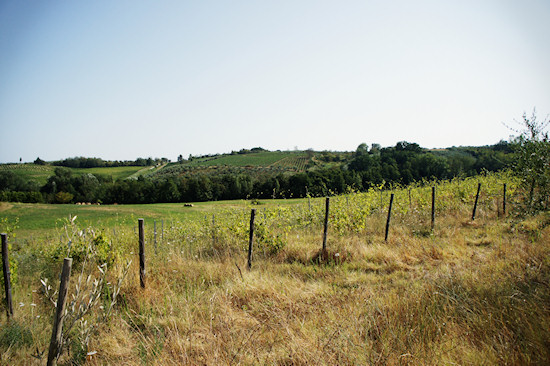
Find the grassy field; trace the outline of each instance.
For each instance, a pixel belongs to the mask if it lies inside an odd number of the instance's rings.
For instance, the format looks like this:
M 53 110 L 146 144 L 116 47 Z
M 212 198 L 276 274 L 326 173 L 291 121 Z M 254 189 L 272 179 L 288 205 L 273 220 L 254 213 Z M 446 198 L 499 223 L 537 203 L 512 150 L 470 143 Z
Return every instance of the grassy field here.
M 51 332 L 53 306 L 40 280 L 56 289 L 61 259 L 69 252 L 75 262 L 69 296 L 75 307 L 69 306 L 65 325 L 66 345 L 60 363 L 151 365 L 336 365 L 546 364 L 550 363 L 550 215 L 544 213 L 530 217 L 502 216 L 501 183 L 508 182 L 510 211 L 514 205 L 516 185 L 505 176 L 479 177 L 484 184 L 475 221 L 471 217 L 477 179 L 455 180 L 438 184 L 435 229 L 430 228 L 431 190 L 429 186 L 396 187 L 389 237 L 383 241 L 390 192 L 374 190 L 331 198 L 326 252 L 321 251 L 325 199 L 266 201 L 258 205 L 248 201 L 202 203 L 189 208 L 178 204 L 169 205 L 92 207 L 32 205 L 1 206 L 0 216 L 4 223 L 19 217 L 18 242 L 12 244 L 12 257 L 17 264 L 14 288 L 15 318 L 0 325 L 0 364 L 43 364 Z M 131 223 L 138 217 L 146 217 L 146 288 L 140 288 L 138 276 L 137 237 Z M 64 236 L 29 242 L 25 235 L 50 230 L 45 225 L 34 228 L 27 223 L 44 216 L 56 219 L 66 219 L 65 229 L 56 231 Z M 248 228 L 251 208 L 257 208 L 252 269 L 247 271 Z M 164 219 L 164 232 L 154 241 L 151 220 Z M 77 312 L 92 299 L 97 299 L 85 314 Z M 96 265 L 105 261 L 110 264 L 100 272 Z M 78 214 L 78 218 L 69 223 L 68 214 Z
M 47 236 L 58 230 L 68 217 L 77 216 L 81 225 L 111 229 L 115 227 L 122 227 L 129 228 L 135 226 L 138 218 L 143 218 L 150 222 L 154 220 L 158 221 L 165 220 L 166 222 L 177 221 L 193 220 L 222 211 L 230 209 L 242 210 L 251 208 L 250 201 L 239 200 L 235 201 L 201 202 L 193 203 L 193 207 L 187 207 L 182 203 L 149 204 L 137 205 L 109 205 L 41 204 L 14 203 L 0 202 L 0 217 L 13 224 L 17 219 L 18 233 L 19 238 Z M 303 200 L 270 200 L 258 201 L 261 208 L 299 205 Z M 320 199 L 312 199 L 312 202 L 320 202 Z

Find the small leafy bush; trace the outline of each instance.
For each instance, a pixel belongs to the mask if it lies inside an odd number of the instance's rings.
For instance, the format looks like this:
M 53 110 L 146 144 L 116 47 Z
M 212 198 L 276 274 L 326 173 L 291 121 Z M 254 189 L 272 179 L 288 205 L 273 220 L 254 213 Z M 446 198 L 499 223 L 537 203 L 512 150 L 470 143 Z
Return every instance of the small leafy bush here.
M 120 257 L 120 249 L 117 249 L 103 232 L 97 233 L 92 229 L 80 230 L 75 223 L 76 215 L 64 227 L 65 232 L 68 239 L 66 242 L 60 242 L 52 248 L 50 256 L 53 260 L 58 261 L 65 257 L 71 257 L 73 260 L 73 265 L 77 265 L 81 263 L 87 258 L 92 259 L 99 265 L 106 264 L 110 266 L 114 264 Z
M 265 251 L 263 252 L 270 255 L 274 255 L 280 252 L 286 245 L 286 235 L 283 233 L 276 233 L 270 230 L 265 223 L 261 222 L 255 224 L 255 241 L 260 251 Z

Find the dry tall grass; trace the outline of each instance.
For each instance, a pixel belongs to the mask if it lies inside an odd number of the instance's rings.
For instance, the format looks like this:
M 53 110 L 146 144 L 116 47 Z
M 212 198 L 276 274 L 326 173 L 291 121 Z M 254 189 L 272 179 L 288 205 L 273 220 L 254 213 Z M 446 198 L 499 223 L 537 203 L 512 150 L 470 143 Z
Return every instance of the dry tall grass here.
M 509 223 L 480 220 L 474 224 L 443 218 L 435 236 L 415 237 L 406 226 L 394 226 L 389 244 L 372 237 L 349 236 L 330 239 L 329 259 L 318 262 L 319 235 L 292 232 L 289 246 L 275 256 L 254 262 L 252 272 L 244 271 L 244 259 L 231 257 L 204 259 L 174 257 L 166 263 L 151 262 L 147 290 L 140 290 L 134 278 L 123 291 L 124 300 L 118 310 L 120 315 L 107 324 L 90 348 L 98 351 L 91 364 L 275 364 L 280 365 L 434 364 L 547 364 L 550 360 L 549 230 L 545 217 L 538 217 L 536 233 L 511 228 Z

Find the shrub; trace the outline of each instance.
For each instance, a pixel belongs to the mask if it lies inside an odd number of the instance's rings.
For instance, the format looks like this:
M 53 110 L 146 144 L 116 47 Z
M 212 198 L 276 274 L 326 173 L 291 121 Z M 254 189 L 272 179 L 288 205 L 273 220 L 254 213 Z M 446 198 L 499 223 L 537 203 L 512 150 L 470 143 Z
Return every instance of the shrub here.
M 66 192 L 61 191 L 56 194 L 55 195 L 55 201 L 58 203 L 62 203 L 62 204 L 71 202 L 74 196 L 73 194 Z
M 548 134 L 545 130 L 550 123 L 550 119 L 541 121 L 538 121 L 534 110 L 530 118 L 524 113 L 522 123 L 524 129 L 518 132 L 521 134 L 514 141 L 513 146 L 516 156 L 515 162 L 513 166 L 514 172 L 520 179 L 524 194 L 524 204 L 522 208 L 524 213 L 532 213 L 543 210 L 548 210 L 548 198 L 550 194 L 550 142 Z

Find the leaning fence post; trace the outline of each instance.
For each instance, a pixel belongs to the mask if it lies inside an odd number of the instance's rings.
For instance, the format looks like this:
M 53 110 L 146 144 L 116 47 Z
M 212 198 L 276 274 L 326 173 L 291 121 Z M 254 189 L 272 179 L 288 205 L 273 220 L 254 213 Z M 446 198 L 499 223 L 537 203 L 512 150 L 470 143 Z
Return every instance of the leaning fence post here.
M 157 233 L 156 224 L 156 220 L 154 220 L 154 231 L 153 229 L 154 235 L 154 244 L 155 254 L 157 254 Z
M 435 225 L 435 198 L 436 190 L 435 186 L 432 186 L 432 199 L 431 218 L 431 229 L 433 232 Z
M 506 195 L 507 185 L 505 182 L 503 185 L 503 216 L 507 215 L 506 214 Z
M 251 269 L 252 257 L 253 240 L 254 236 L 254 221 L 255 217 L 256 209 L 252 209 L 251 211 L 250 224 L 249 240 L 248 255 L 248 261 L 247 266 L 249 271 Z
M 62 349 L 62 332 L 64 317 L 65 305 L 68 289 L 68 284 L 71 272 L 72 262 L 72 258 L 65 258 L 63 264 L 57 303 L 54 321 L 48 355 L 47 366 L 55 365 L 58 357 Z
M 387 219 L 386 223 L 385 236 L 385 241 L 387 242 L 390 224 L 391 214 L 393 201 L 394 199 L 394 193 L 392 193 L 390 197 L 390 201 L 389 206 Z
M 13 307 L 12 302 L 11 283 L 8 250 L 7 236 L 6 232 L 1 234 L 2 248 L 3 270 L 5 292 L 6 298 L 6 307 L 7 315 L 8 319 L 13 316 Z
M 481 183 L 478 183 L 478 186 L 475 201 L 473 210 L 472 215 L 472 221 L 476 220 L 475 219 L 479 196 L 481 187 Z
M 140 268 L 139 272 L 140 276 L 140 287 L 145 288 L 145 246 L 144 223 L 144 219 L 138 219 L 139 235 L 139 256 Z
M 328 197 L 326 197 L 326 207 L 324 223 L 323 240 L 322 247 L 322 251 L 325 252 L 326 250 L 327 232 L 328 228 L 329 210 L 330 202 L 330 198 Z

